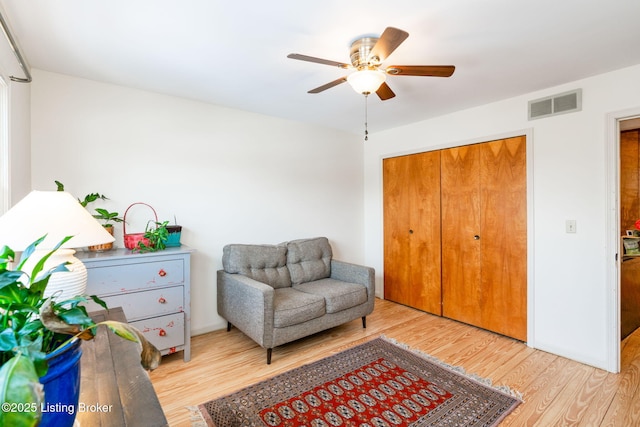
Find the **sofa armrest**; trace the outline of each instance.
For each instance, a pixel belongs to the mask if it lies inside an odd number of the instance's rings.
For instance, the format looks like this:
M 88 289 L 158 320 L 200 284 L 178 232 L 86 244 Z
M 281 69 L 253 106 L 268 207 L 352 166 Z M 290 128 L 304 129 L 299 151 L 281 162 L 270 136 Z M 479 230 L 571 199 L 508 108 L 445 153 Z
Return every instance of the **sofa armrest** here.
M 272 344 L 272 333 L 274 321 L 274 288 L 268 285 L 239 274 L 232 274 L 220 269 L 217 273 L 217 304 L 218 314 L 235 326 L 262 346 L 268 349 Z
M 331 259 L 331 278 L 334 279 L 346 282 L 362 284 L 367 287 L 368 302 L 373 303 L 375 299 L 375 270 L 371 267 L 364 266 Z

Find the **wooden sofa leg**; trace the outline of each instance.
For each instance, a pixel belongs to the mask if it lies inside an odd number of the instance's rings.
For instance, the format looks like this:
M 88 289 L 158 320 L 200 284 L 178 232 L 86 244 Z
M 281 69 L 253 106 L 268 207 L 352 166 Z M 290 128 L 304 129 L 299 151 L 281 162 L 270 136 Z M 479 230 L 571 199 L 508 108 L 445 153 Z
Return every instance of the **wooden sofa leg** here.
M 233 325 L 229 322 L 227 322 L 227 332 L 229 332 L 231 330 L 232 326 Z
M 268 348 L 267 351 L 267 364 L 269 365 L 271 364 L 272 352 L 272 348 Z
M 362 322 L 363 328 L 366 328 L 366 316 L 363 316 L 362 318 Z

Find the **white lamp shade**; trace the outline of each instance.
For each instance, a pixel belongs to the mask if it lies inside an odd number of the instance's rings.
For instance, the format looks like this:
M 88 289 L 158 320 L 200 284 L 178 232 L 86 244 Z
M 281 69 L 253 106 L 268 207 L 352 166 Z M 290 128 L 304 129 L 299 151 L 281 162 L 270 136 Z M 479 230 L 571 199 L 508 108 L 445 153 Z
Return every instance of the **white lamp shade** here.
M 386 76 L 384 72 L 377 70 L 364 69 L 355 72 L 347 76 L 347 80 L 356 92 L 362 94 L 368 94 L 376 92 L 381 85 L 386 80 Z
M 23 251 L 33 242 L 46 234 L 46 239 L 39 245 L 37 249 L 51 249 L 66 236 L 73 236 L 62 248 L 78 248 L 112 242 L 116 240 L 104 228 L 70 193 L 58 191 L 33 191 L 0 217 L 0 246 L 5 245 L 16 251 Z

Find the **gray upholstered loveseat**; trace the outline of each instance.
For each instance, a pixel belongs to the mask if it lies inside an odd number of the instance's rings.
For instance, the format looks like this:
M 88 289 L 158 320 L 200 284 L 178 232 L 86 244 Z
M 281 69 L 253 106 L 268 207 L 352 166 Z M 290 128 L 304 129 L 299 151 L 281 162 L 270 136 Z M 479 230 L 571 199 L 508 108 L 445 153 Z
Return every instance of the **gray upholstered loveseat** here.
M 366 328 L 366 316 L 374 310 L 374 269 L 332 259 L 332 250 L 327 237 L 291 241 L 277 245 L 256 245 L 234 244 L 225 246 L 223 250 L 223 269 L 217 272 L 217 312 L 228 322 L 227 331 L 234 325 L 261 346 L 267 349 L 267 364 L 271 363 L 272 348 L 361 317 L 362 323 Z

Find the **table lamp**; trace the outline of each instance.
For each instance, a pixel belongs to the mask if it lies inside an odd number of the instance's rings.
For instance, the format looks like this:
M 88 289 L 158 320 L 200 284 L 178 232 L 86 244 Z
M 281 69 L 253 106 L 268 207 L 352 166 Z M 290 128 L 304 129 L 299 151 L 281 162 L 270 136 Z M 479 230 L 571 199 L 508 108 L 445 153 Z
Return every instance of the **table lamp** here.
M 39 244 L 36 251 L 30 258 L 28 264 L 24 266 L 24 271 L 30 275 L 34 265 L 66 236 L 73 236 L 45 262 L 45 271 L 67 261 L 68 272 L 57 272 L 51 275 L 45 294 L 45 298 L 55 294 L 58 301 L 62 301 L 84 293 L 86 289 L 87 279 L 87 271 L 81 261 L 74 256 L 75 252 L 74 248 L 78 248 L 112 242 L 116 240 L 103 227 L 71 194 L 61 191 L 33 191 L 0 217 L 0 246 L 5 245 L 17 252 L 23 251 L 39 238 L 46 235 L 45 239 Z

